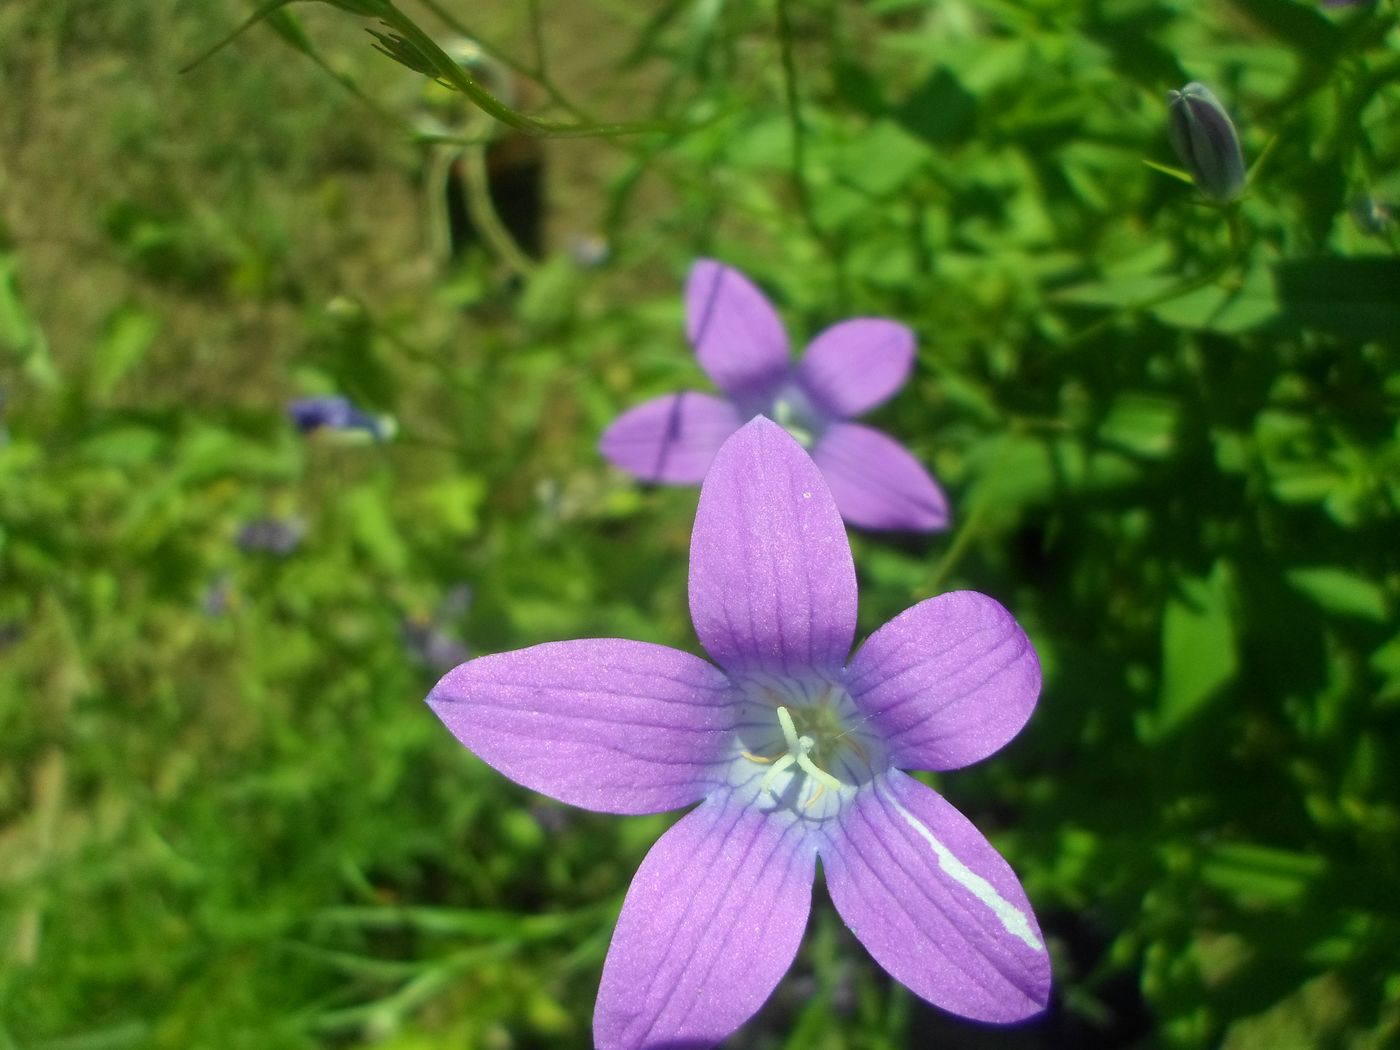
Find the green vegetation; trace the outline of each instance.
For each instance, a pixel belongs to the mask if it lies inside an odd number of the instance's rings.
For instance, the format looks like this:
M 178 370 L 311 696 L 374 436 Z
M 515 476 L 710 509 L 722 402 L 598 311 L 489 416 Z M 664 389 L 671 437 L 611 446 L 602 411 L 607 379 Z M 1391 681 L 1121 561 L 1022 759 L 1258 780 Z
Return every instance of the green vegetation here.
M 1400 266 L 1400 34 L 1393 0 L 1332 11 L 1296 0 L 651 0 L 292 4 L 183 75 L 180 71 L 255 9 L 239 0 L 19 0 L 0 12 L 0 1050 L 587 1047 L 593 995 L 621 893 L 668 817 L 613 819 L 567 809 L 509 783 L 463 750 L 421 704 L 438 671 L 421 640 L 432 629 L 480 654 L 557 638 L 614 635 L 694 649 L 683 585 L 695 490 L 643 488 L 602 464 L 595 441 L 617 412 L 657 393 L 708 386 L 683 339 L 680 287 L 691 260 L 705 254 L 744 269 L 778 302 L 796 339 L 856 314 L 896 317 L 920 334 L 916 376 L 877 416 L 948 488 L 955 525 L 933 539 L 855 535 L 865 632 L 929 593 L 970 586 L 1004 601 L 1036 641 L 1047 683 L 1032 723 L 1000 756 L 936 782 L 991 837 L 1024 879 L 1057 956 L 1058 1007 L 1028 1046 L 1383 1047 L 1400 1038 Z M 821 898 L 796 968 L 734 1046 L 826 1050 L 953 1046 L 966 1033 L 885 979 Z M 1253 178 L 1243 200 L 1219 208 L 1168 174 L 1167 91 L 1207 83 L 1238 125 Z M 448 264 L 437 184 L 444 162 L 504 184 L 543 163 L 545 255 L 531 260 L 472 195 L 478 235 Z M 496 116 L 544 121 L 485 148 L 492 120 L 401 64 L 439 66 L 406 25 L 442 42 L 469 32 L 496 50 L 517 93 Z M 297 434 L 286 417 L 288 398 L 332 392 L 398 422 L 389 442 Z M 425 92 L 456 113 L 464 141 L 414 139 Z M 244 527 L 262 521 L 303 530 L 291 552 L 252 548 Z

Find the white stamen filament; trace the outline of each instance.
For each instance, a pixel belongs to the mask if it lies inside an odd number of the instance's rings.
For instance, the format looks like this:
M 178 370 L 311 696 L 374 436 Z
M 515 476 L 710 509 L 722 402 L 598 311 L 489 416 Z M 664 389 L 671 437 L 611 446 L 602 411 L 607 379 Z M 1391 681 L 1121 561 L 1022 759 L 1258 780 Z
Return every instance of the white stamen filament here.
M 776 713 L 787 751 L 775 759 L 767 759 L 745 752 L 746 757 L 759 762 L 772 763 L 761 783 L 760 790 L 777 795 L 772 783 L 778 774 L 796 764 L 800 770 L 819 784 L 818 790 L 808 802 L 809 806 L 819 795 L 821 790 L 828 788 L 838 790 L 845 786 L 840 780 L 817 766 L 809 755 L 816 745 L 814 739 L 808 735 L 798 735 L 795 722 L 785 706 L 777 706 Z

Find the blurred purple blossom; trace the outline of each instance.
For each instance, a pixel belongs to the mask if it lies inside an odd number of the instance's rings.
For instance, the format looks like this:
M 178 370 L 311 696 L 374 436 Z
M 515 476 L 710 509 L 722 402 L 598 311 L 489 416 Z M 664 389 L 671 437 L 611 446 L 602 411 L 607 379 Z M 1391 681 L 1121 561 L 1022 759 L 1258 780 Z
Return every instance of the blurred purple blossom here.
M 791 360 L 787 335 L 780 318 L 763 293 L 738 271 L 711 260 L 700 260 L 692 267 L 686 287 L 687 334 L 701 365 L 726 398 L 690 391 L 662 396 L 628 410 L 610 425 L 601 438 L 600 451 L 611 463 L 645 481 L 685 485 L 700 483 L 719 446 L 751 417 L 762 413 L 780 424 L 810 451 L 847 523 L 870 529 L 933 531 L 948 527 L 949 512 L 945 496 L 923 466 L 901 444 L 879 430 L 849 421 L 886 401 L 905 383 L 914 361 L 915 336 L 905 325 L 881 318 L 858 318 L 840 322 L 819 333 L 796 364 Z
M 439 675 L 470 658 L 470 650 L 445 625 L 465 615 L 470 609 L 474 596 L 471 585 L 460 583 L 451 587 L 442 597 L 432 618 L 421 613 L 406 615 L 402 624 L 404 642 L 415 662 Z
M 364 430 L 380 441 L 388 435 L 384 421 L 361 410 L 348 399 L 342 396 L 319 396 L 292 400 L 288 405 L 288 413 L 294 425 L 305 434 L 320 430 L 343 431 Z
M 983 759 L 1007 743 L 1027 721 L 1040 692 L 1040 665 L 1029 640 L 1008 611 L 990 597 L 965 590 L 925 600 L 878 629 L 851 658 L 858 592 L 851 552 L 835 500 L 815 464 L 782 428 L 759 417 L 722 445 L 703 483 L 692 536 L 689 597 L 695 631 L 714 664 L 664 646 L 618 639 L 569 640 L 478 658 L 446 674 L 427 697 L 434 711 L 465 746 L 504 775 L 560 801 L 603 812 L 649 814 L 701 802 L 653 845 L 627 893 L 605 964 L 593 1025 L 597 1050 L 708 1047 L 728 1037 L 765 1002 L 794 959 L 806 925 L 819 856 L 832 900 L 847 926 L 890 974 L 936 1006 L 981 1021 L 1014 1022 L 1043 1011 L 1050 991 L 1050 958 L 1027 897 L 1005 859 L 951 804 L 901 769 L 952 770 Z
M 415 662 L 435 673 L 440 674 L 470 658 L 470 652 L 464 644 L 430 621 L 409 616 L 405 618 L 402 625 L 404 642 Z
M 21 621 L 17 620 L 0 622 L 0 652 L 21 641 L 25 635 L 25 626 Z
M 299 520 L 258 519 L 247 523 L 240 529 L 237 539 L 238 546 L 246 552 L 263 552 L 285 557 L 296 550 L 305 534 L 305 524 Z
M 233 597 L 233 588 L 231 579 L 228 573 L 220 573 L 208 586 L 202 595 L 201 606 L 205 614 L 211 617 L 220 617 L 228 611 Z

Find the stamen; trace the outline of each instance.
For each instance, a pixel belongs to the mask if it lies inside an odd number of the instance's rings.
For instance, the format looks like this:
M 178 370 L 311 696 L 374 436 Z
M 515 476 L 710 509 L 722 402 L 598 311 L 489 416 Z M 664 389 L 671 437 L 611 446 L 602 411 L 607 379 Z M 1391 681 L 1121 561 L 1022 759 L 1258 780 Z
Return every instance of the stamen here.
M 796 759 L 793 754 L 787 753 L 775 760 L 760 784 L 760 790 L 775 794 L 771 786 L 776 775 L 793 764 Z
M 803 807 L 809 808 L 828 787 L 836 791 L 845 786 L 839 779 L 817 766 L 809 755 L 816 745 L 811 735 L 798 735 L 796 724 L 789 710 L 783 706 L 778 706 L 775 711 L 787 750 L 784 754 L 773 758 L 764 757 L 745 750 L 740 752 L 741 756 L 756 763 L 770 766 L 760 784 L 760 791 L 776 795 L 773 785 L 777 775 L 795 764 L 804 774 L 816 781 L 816 789 Z
M 837 778 L 816 766 L 805 751 L 796 756 L 796 763 L 806 773 L 818 781 L 820 785 L 829 786 L 835 790 L 839 790 L 843 785 Z M 802 738 L 806 741 L 811 738 Z

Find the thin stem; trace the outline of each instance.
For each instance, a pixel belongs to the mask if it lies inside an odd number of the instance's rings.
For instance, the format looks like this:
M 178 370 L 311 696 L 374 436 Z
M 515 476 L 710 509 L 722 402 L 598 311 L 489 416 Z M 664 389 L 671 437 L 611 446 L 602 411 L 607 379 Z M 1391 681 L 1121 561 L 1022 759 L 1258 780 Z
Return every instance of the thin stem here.
M 777 0 L 776 7 L 778 22 L 781 63 L 785 98 L 792 134 L 792 157 L 794 185 L 800 209 L 805 223 L 814 237 L 819 241 L 825 240 L 813 214 L 811 193 L 806 166 L 806 124 L 802 117 L 792 28 L 786 0 Z
M 972 508 L 953 541 L 935 567 L 924 589 L 924 593 L 935 595 L 941 592 L 942 586 L 964 556 L 976 534 L 988 500 L 979 497 L 974 503 Z
M 513 72 L 537 83 L 554 102 L 576 119 L 584 123 L 596 123 L 595 119 L 569 99 L 555 83 L 542 65 L 532 65 L 515 58 L 480 35 L 459 18 L 442 7 L 438 0 L 420 0 L 418 1 L 444 24 L 454 31 L 475 41 L 483 52 Z
M 487 146 L 482 143 L 463 146 L 462 155 L 464 164 L 468 211 L 484 238 L 504 262 L 521 277 L 528 279 L 536 270 L 536 265 L 523 251 L 500 219 L 490 195 L 489 176 L 485 159 Z

